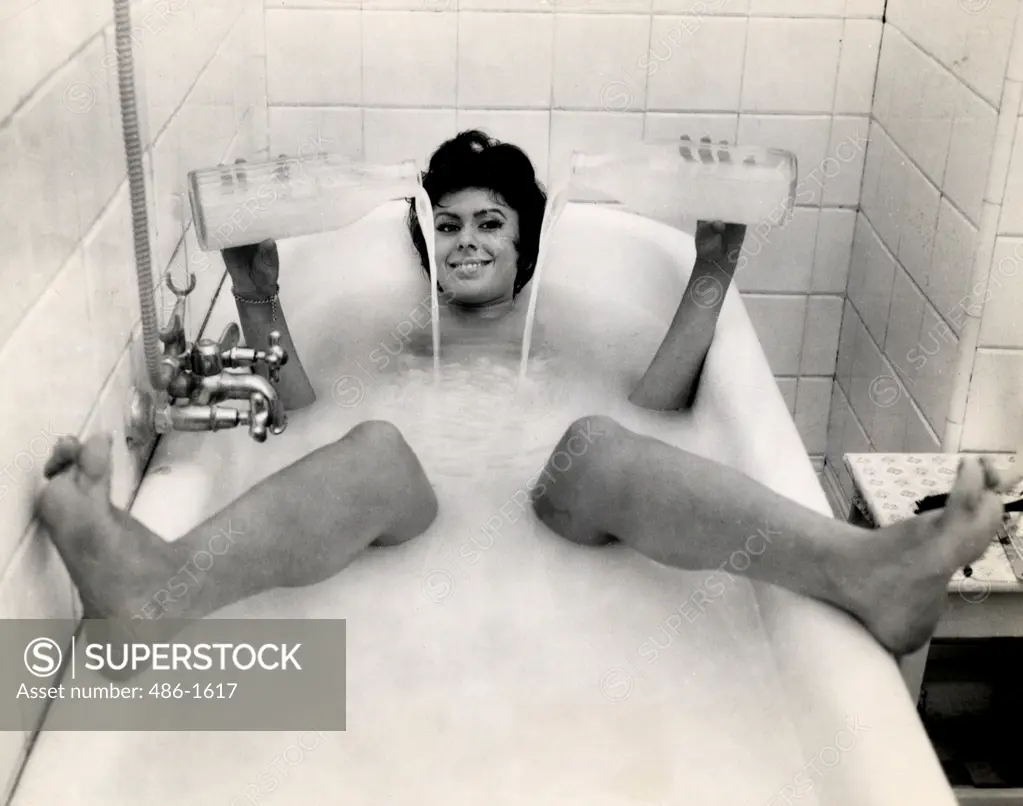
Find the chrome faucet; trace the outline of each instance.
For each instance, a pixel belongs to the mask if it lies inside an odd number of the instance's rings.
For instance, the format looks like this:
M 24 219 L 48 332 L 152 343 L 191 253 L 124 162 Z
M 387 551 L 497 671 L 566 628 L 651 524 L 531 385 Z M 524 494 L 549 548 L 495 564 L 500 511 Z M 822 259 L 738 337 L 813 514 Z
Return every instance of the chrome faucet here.
M 239 347 L 240 329 L 236 323 L 228 324 L 218 341 L 202 339 L 192 345 L 186 341 L 183 323 L 185 299 L 195 288 L 195 276 L 191 274 L 188 288 L 178 290 L 169 274 L 165 282 L 177 298 L 167 326 L 158 335 L 164 346 L 161 374 L 169 399 L 159 404 L 149 391 L 135 389 L 129 408 L 126 435 L 130 441 L 142 443 L 169 431 L 215 431 L 247 424 L 251 438 L 264 443 L 269 432 L 278 435 L 286 429 L 287 417 L 274 385 L 279 381 L 281 367 L 287 363 L 287 353 L 280 343 L 280 332 L 269 333 L 267 350 Z M 269 380 L 255 373 L 230 371 L 255 368 L 261 365 L 267 366 Z M 248 409 L 221 405 L 225 400 L 248 400 Z

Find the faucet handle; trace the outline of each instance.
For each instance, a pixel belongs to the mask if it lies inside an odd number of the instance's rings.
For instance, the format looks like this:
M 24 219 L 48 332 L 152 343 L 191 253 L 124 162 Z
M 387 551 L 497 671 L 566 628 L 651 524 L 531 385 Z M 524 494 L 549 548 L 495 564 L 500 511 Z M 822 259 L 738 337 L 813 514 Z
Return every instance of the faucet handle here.
M 268 335 L 268 343 L 269 347 L 262 357 L 268 367 L 268 371 L 269 379 L 275 384 L 279 382 L 280 376 L 280 367 L 286 364 L 288 357 L 287 352 L 281 345 L 281 335 L 279 331 L 273 330 Z
M 218 342 L 218 348 L 220 352 L 232 349 L 240 344 L 241 331 L 237 323 L 231 322 L 224 329 Z

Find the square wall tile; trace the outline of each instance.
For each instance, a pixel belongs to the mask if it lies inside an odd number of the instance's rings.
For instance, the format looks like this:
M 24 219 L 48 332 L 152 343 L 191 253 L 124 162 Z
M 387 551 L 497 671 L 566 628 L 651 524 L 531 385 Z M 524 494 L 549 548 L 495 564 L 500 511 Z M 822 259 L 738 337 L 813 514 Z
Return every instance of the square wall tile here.
M 825 180 L 820 170 L 826 154 L 831 126 L 831 116 L 754 115 L 742 114 L 739 119 L 737 142 L 741 145 L 770 147 L 788 150 L 795 154 L 798 168 L 796 202 L 801 205 L 820 204 Z M 815 177 L 808 178 L 812 171 Z
M 991 269 L 988 278 L 987 301 L 984 305 L 980 341 L 981 346 L 1012 348 L 1023 348 L 1023 317 L 1021 313 L 1021 302 L 1023 295 L 1023 239 L 1001 237 L 996 240 Z
M 909 44 L 894 25 L 886 24 L 882 28 L 882 34 L 870 114 L 883 125 L 887 127 L 895 88 L 904 56 L 903 51 Z
M 186 222 L 186 217 L 190 217 L 190 207 L 187 195 L 187 171 L 182 155 L 182 144 L 185 134 L 184 118 L 176 115 L 156 141 L 151 151 L 153 170 L 153 184 L 147 190 L 147 197 L 151 191 L 155 211 L 154 222 L 156 233 L 155 241 L 151 246 L 154 272 L 159 276 L 167 266 L 184 233 Z
M 706 10 L 715 15 L 748 15 L 750 0 L 653 0 L 652 10 L 655 14 L 660 13 L 702 16 Z
M 1017 121 L 1005 190 L 998 228 L 999 234 L 1023 235 L 1023 115 Z
M 910 180 L 909 176 L 911 172 L 920 173 L 900 148 L 893 141 L 888 140 L 885 145 L 877 190 L 873 200 L 873 213 L 869 215 L 870 221 L 880 238 L 890 251 L 897 254 L 906 227 L 907 219 L 914 211 L 906 211 L 906 187 Z
M 850 268 L 849 297 L 875 341 L 883 344 L 885 336 L 893 290 L 896 262 L 862 214 L 858 219 L 854 240 Z
M 889 4 L 888 19 L 900 27 L 912 39 L 960 79 L 974 87 L 992 104 L 998 103 L 1006 68 L 1018 3 L 1013 0 L 991 0 L 965 11 L 962 4 L 925 4 L 918 0 L 892 0 Z
M 776 382 L 778 387 L 791 415 L 795 417 L 798 383 L 799 378 L 789 377 L 776 377 Z
M 827 205 L 855 207 L 859 205 L 870 123 L 868 117 L 844 117 L 836 116 L 832 119 L 826 159 L 821 163 L 820 170 L 824 184 L 823 203 Z
M 888 153 L 893 147 L 878 120 L 871 120 L 869 140 L 867 146 L 859 202 L 860 209 L 876 227 L 884 211 L 884 200 L 882 195 L 886 190 L 886 177 L 883 173 L 883 167 L 888 158 Z
M 335 108 L 288 106 L 271 106 L 268 111 L 270 153 L 275 156 L 282 154 L 305 156 L 324 151 L 358 160 L 363 159 L 363 110 L 359 108 Z
M 98 33 L 112 18 L 112 5 L 104 0 L 84 0 L 78 3 L 67 4 L 57 0 L 12 0 L 5 3 L 0 21 L 0 52 L 5 54 L 4 80 L 0 85 L 0 120 L 6 119 L 16 106 L 27 98 L 35 87 L 60 67 L 85 43 Z
M 29 195 L 29 175 L 22 164 L 26 161 L 23 154 L 19 153 L 17 133 L 19 128 L 18 117 L 0 131 L 0 171 L 6 180 L 4 193 L 0 195 L 0 241 L 7 246 L 0 255 L 0 285 L 8 291 L 0 318 L 0 345 L 5 340 L 52 278 L 45 272 L 35 277 L 36 271 L 26 272 L 25 267 L 30 266 L 37 270 L 33 246 L 35 222 L 25 209 Z
M 801 357 L 800 375 L 823 375 L 832 376 L 835 372 L 844 302 L 842 297 L 834 296 L 810 296 L 808 300 L 807 319 Z
M 967 215 L 974 224 L 979 224 L 984 191 L 987 183 L 993 150 L 997 116 L 995 109 L 983 100 L 966 85 L 958 84 L 956 109 L 942 189 Z
M 866 337 L 866 332 L 861 320 L 850 302 L 846 299 L 844 303 L 835 371 L 836 382 L 840 384 L 843 390 L 848 394 L 851 388 L 851 376 L 855 355 L 857 338 Z
M 750 0 L 750 16 L 787 17 L 843 17 L 845 10 L 845 0 Z
M 795 208 L 793 215 L 784 226 L 772 228 L 765 236 L 752 229 L 748 229 L 735 274 L 735 284 L 742 291 L 808 292 L 812 275 L 819 211 L 812 208 Z
M 457 110 L 457 129 L 461 131 L 474 128 L 481 129 L 490 136 L 515 145 L 524 150 L 533 165 L 538 179 L 546 185 L 548 174 L 548 159 L 550 128 L 550 112 L 534 110 Z
M 843 25 L 841 20 L 751 18 L 742 85 L 741 110 L 749 111 L 797 112 L 801 113 L 830 112 L 833 108 Z
M 144 94 L 150 135 L 145 141 L 148 145 L 157 137 L 178 109 L 205 64 L 207 55 L 195 47 L 195 43 L 206 37 L 199 32 L 195 6 L 191 3 L 176 6 L 174 11 L 163 17 L 159 26 L 152 26 L 153 31 L 138 23 L 148 14 L 155 12 L 160 0 L 145 0 L 138 9 L 143 13 L 138 18 L 133 12 L 133 28 L 137 27 L 137 32 L 133 32 L 136 68 L 140 68 L 145 80 Z M 109 71 L 116 86 L 116 66 L 112 64 Z
M 865 331 L 860 331 L 857 336 L 849 387 L 849 403 L 868 436 L 871 432 L 873 420 L 878 405 L 877 400 L 887 401 L 892 396 L 893 382 L 891 377 L 893 372 L 889 367 L 873 338 Z
M 0 281 L 5 289 L 4 304 L 0 313 L 0 343 L 7 338 L 48 287 L 78 244 L 82 234 L 74 177 L 75 163 L 72 130 L 76 116 L 62 104 L 63 85 L 53 84 L 48 92 L 37 94 L 21 109 L 8 128 L 0 133 L 4 150 L 3 164 L 10 171 L 5 176 L 5 192 L 0 195 L 0 215 L 4 222 L 3 226 L 17 231 L 21 255 L 27 262 L 17 264 L 5 257 L 0 259 Z
M 971 303 L 966 298 L 969 294 L 970 279 L 977 245 L 978 230 L 946 199 L 942 197 L 931 258 L 918 280 L 922 289 L 939 314 L 950 322 L 954 331 L 958 334 L 964 322 Z
M 879 19 L 846 19 L 844 25 L 834 107 L 835 114 L 851 114 L 870 115 L 883 26 Z
M 568 168 L 572 152 L 576 150 L 595 153 L 611 151 L 643 142 L 643 114 L 598 112 L 575 112 L 554 110 L 551 114 L 550 153 L 550 182 L 552 190 L 561 182 L 567 179 Z
M 531 108 L 547 109 L 550 105 L 552 86 L 554 17 L 549 14 L 519 14 L 459 13 L 458 18 L 458 107 Z M 494 48 L 494 42 L 514 42 L 516 47 Z
M 646 64 L 651 21 L 649 16 L 560 15 L 555 15 L 552 104 L 557 108 L 604 110 L 614 112 L 643 111 L 647 102 L 646 90 L 648 70 Z
M 238 0 L 221 0 L 221 2 L 196 4 L 193 9 L 195 17 L 197 36 L 192 46 L 196 52 L 195 57 L 200 65 L 205 64 L 222 45 L 238 32 L 236 25 L 245 9 L 245 3 Z M 148 27 L 159 31 L 159 16 L 154 13 L 154 19 Z M 184 2 L 176 5 L 185 6 Z
M 918 405 L 936 431 L 944 430 L 950 399 L 958 349 L 958 339 L 949 327 L 930 305 L 925 305 L 921 334 L 917 350 L 911 355 L 910 360 L 915 366 L 910 372 L 915 372 L 916 378 L 911 390 Z
M 885 9 L 885 0 L 846 0 L 846 17 L 859 17 L 880 19 L 883 17 Z
M 362 90 L 362 39 L 360 13 L 350 10 L 268 9 L 266 13 L 267 96 L 270 104 L 357 104 L 364 101 Z M 364 102 L 375 101 L 367 95 Z
M 649 12 L 651 5 L 651 0 L 546 0 L 551 4 L 553 12 L 570 13 L 603 13 L 618 14 L 622 13 L 635 14 L 645 14 Z
M 457 2 L 457 9 L 462 12 L 471 11 L 489 11 L 493 12 L 508 11 L 544 12 L 551 13 L 564 2 L 566 10 L 576 11 L 579 5 L 586 2 L 586 0 L 536 0 L 451 0 L 452 4 Z M 437 0 L 438 3 L 444 0 Z
M 813 454 L 824 454 L 827 449 L 827 431 L 829 411 L 833 382 L 832 378 L 799 377 L 798 392 L 795 416 L 795 422 L 807 452 Z
M 1017 451 L 1023 439 L 1020 410 L 1023 397 L 1023 351 L 978 349 L 971 382 L 961 446 L 962 451 Z
M 941 195 L 939 190 L 924 174 L 911 164 L 905 162 L 900 180 L 900 191 L 897 197 L 897 214 L 900 225 L 900 234 L 896 254 L 911 276 L 918 280 L 925 274 L 930 264 L 937 224 Z
M 743 296 L 744 303 L 772 371 L 776 375 L 798 375 L 800 355 L 806 317 L 807 296 L 760 296 L 751 294 Z
M 455 106 L 456 100 L 457 62 L 457 15 L 452 13 L 406 12 L 376 12 L 362 11 L 363 51 L 362 81 L 363 85 L 363 103 L 373 105 L 427 107 Z
M 62 100 L 71 130 L 72 166 L 80 229 L 85 233 L 109 202 L 114 193 L 126 176 L 127 168 L 122 135 L 116 69 L 112 71 L 105 66 L 116 61 L 113 38 L 104 36 L 95 39 L 58 74 L 60 83 L 67 82 Z M 94 85 L 87 95 L 87 103 L 77 105 L 67 90 L 76 86 Z
M 42 466 L 60 434 L 78 434 L 98 395 L 104 379 L 98 377 L 92 354 L 84 262 L 80 251 L 76 251 L 47 290 L 0 350 L 0 360 L 11 366 L 29 366 L 35 369 L 19 377 L 18 398 L 20 405 L 8 406 L 6 427 L 0 431 L 0 466 L 6 470 L 0 486 L 0 567 L 30 526 L 34 497 L 41 486 Z M 69 339 L 67 334 L 83 334 L 83 338 Z
M 362 0 L 361 5 L 362 10 L 369 11 L 408 10 L 414 11 L 436 13 L 456 13 L 460 7 L 459 0 Z M 343 4 L 353 0 L 339 0 Z
M 738 114 L 699 114 L 677 113 L 659 113 L 647 112 L 645 120 L 644 140 L 651 141 L 677 139 L 686 134 L 693 140 L 697 141 L 704 137 L 709 137 L 715 142 L 735 143 L 738 121 Z
M 15 554 L 0 579 L 0 617 L 7 619 L 72 619 L 71 593 L 72 585 L 66 569 L 49 537 L 41 526 L 30 531 L 20 543 Z
M 910 373 L 915 367 L 914 358 L 919 352 L 919 344 L 926 301 L 916 285 L 902 267 L 898 266 L 895 273 L 895 278 L 884 347 L 887 358 L 900 373 L 904 381 L 910 378 Z
M 931 182 L 941 187 L 948 158 L 953 122 L 955 118 L 959 83 L 953 75 L 912 44 L 905 51 L 907 57 L 902 65 L 906 72 L 897 77 L 887 128 L 892 137 L 920 167 Z
M 747 19 L 737 17 L 717 17 L 681 16 L 677 17 L 654 17 L 650 34 L 649 52 L 644 45 L 645 73 L 649 76 L 647 106 L 651 110 L 688 111 L 738 109 L 742 84 L 743 54 L 746 47 Z
M 429 158 L 439 145 L 456 134 L 456 114 L 454 109 L 437 110 L 425 109 L 364 109 L 364 159 L 369 163 L 387 164 L 409 159 L 416 160 L 424 170 Z
M 941 448 L 940 441 L 940 434 L 936 433 L 927 422 L 919 408 L 910 400 L 908 406 L 903 451 L 914 453 L 923 453 L 940 452 Z
M 843 460 L 844 453 L 862 453 L 871 451 L 870 441 L 856 417 L 845 395 L 836 382 L 833 389 L 828 431 L 827 462 L 832 469 L 841 486 L 847 500 L 852 498 L 854 491 L 852 480 Z
M 868 435 L 875 450 L 881 452 L 902 452 L 905 441 L 907 419 L 910 406 L 910 397 L 905 387 L 887 362 L 883 362 L 883 374 L 874 381 L 872 387 L 873 416 L 869 424 Z
M 135 320 L 135 313 L 139 308 L 135 273 L 134 248 L 128 188 L 126 182 L 117 193 L 97 224 L 85 238 L 82 245 L 91 329 L 90 334 L 97 377 L 104 379 L 110 374 L 129 341 Z
M 812 293 L 834 293 L 845 294 L 857 215 L 855 210 L 848 210 L 821 208 L 819 215 L 811 289 Z

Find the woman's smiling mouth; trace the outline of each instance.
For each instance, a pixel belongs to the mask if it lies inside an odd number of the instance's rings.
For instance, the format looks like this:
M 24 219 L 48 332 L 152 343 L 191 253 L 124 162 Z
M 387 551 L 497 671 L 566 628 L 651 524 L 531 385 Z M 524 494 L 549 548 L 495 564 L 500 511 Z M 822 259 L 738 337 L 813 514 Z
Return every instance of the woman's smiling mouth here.
M 475 260 L 471 261 L 463 261 L 452 265 L 452 269 L 457 276 L 464 278 L 472 277 L 478 275 L 484 267 L 488 266 L 494 261 L 490 260 Z

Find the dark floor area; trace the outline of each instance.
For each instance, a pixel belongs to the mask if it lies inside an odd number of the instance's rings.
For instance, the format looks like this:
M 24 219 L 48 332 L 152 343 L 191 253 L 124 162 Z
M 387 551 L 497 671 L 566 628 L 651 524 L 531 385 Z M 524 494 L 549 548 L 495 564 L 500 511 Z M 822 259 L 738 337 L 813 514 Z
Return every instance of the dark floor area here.
M 936 641 L 931 645 L 921 697 L 918 707 L 928 733 L 952 786 L 995 787 L 1023 787 L 1023 641 L 1016 639 L 987 639 L 979 640 Z

